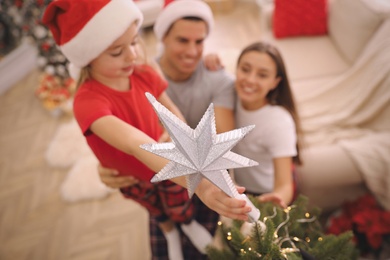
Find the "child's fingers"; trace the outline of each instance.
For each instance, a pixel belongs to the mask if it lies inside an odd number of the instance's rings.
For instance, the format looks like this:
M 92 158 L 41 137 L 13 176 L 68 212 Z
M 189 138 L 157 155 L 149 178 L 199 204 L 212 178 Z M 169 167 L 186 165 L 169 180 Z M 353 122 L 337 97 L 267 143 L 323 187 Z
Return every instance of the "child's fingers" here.
M 235 219 L 247 221 L 248 217 L 247 213 L 251 212 L 251 208 L 247 206 L 246 205 L 245 201 L 236 199 L 230 198 L 228 203 L 223 203 L 223 207 L 220 214 L 226 217 L 233 219 Z
M 251 207 L 247 206 L 245 200 L 240 199 L 232 198 L 227 195 L 218 188 L 212 184 L 208 181 L 204 179 L 198 186 L 196 192 L 200 199 L 204 202 L 206 206 L 215 211 L 219 214 L 228 218 L 235 219 L 244 220 L 248 220 L 248 216 L 246 214 L 251 211 Z
M 237 186 L 236 187 L 239 194 L 243 194 L 245 191 L 245 187 Z
M 248 218 L 247 213 L 248 213 L 252 210 L 250 206 L 246 205 L 246 201 L 241 199 L 232 198 L 223 193 L 222 191 L 220 196 L 216 196 L 216 199 L 220 205 L 219 206 L 219 210 L 220 210 L 219 214 L 232 219 L 237 219 L 246 221 Z

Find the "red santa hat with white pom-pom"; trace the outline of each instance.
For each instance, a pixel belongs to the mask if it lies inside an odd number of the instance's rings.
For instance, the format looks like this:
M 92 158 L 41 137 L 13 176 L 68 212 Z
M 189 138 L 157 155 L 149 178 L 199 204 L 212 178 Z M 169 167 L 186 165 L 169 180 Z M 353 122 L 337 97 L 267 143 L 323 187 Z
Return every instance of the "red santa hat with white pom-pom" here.
M 133 22 L 137 21 L 138 28 L 142 24 L 143 18 L 142 14 L 132 0 L 55 0 L 49 4 L 44 13 L 42 21 L 51 31 L 56 43 L 70 62 L 69 72 L 72 77 L 77 80 L 80 70 L 87 65 L 104 51 L 117 39 L 124 33 Z
M 185 17 L 196 17 L 201 19 L 206 22 L 208 29 L 208 34 L 212 29 L 214 23 L 212 11 L 208 4 L 201 0 L 176 0 L 169 3 L 162 11 L 157 18 L 153 28 L 156 36 L 159 41 L 163 39 L 169 29 L 172 25 L 174 23 L 178 20 Z

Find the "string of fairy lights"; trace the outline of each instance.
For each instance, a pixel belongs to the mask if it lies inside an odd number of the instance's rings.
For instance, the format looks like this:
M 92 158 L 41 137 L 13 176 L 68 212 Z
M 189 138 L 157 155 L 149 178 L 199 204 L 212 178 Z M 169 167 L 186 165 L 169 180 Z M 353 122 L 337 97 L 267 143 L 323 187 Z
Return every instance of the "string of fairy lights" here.
M 275 228 L 273 235 L 273 240 L 272 242 L 278 246 L 280 252 L 285 259 L 288 259 L 288 253 L 300 252 L 300 250 L 297 245 L 299 243 L 303 243 L 307 244 L 311 242 L 310 237 L 300 238 L 296 236 L 290 236 L 288 224 L 290 220 L 290 211 L 297 207 L 295 204 L 284 209 L 285 217 L 283 221 Z M 273 215 L 263 217 L 262 221 L 258 220 L 255 224 L 257 229 L 261 232 L 264 232 L 266 227 L 265 223 L 270 220 L 274 218 L 278 215 L 276 207 L 273 207 Z M 258 252 L 257 252 L 250 246 L 245 247 L 248 241 L 252 239 L 249 235 L 241 242 L 242 247 L 239 253 L 243 255 L 249 252 L 261 258 L 263 256 Z M 294 220 L 298 223 L 311 223 L 317 220 L 317 216 L 313 216 L 308 212 L 304 213 L 304 218 Z M 231 231 L 226 231 L 226 237 L 227 241 L 231 241 L 233 238 Z M 317 241 L 322 241 L 323 239 L 320 235 Z M 218 221 L 219 226 L 223 225 L 222 221 Z M 285 232 L 282 235 L 282 229 Z M 288 247 L 282 246 L 288 244 Z

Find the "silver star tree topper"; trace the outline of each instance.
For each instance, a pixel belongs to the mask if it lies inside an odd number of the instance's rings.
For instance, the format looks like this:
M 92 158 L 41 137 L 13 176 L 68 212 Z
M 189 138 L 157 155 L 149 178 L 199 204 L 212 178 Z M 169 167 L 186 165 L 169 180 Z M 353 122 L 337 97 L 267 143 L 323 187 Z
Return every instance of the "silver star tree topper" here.
M 259 163 L 230 151 L 230 149 L 255 127 L 252 125 L 220 134 L 216 134 L 215 118 L 214 113 L 213 104 L 210 105 L 195 129 L 191 128 L 172 113 L 160 103 L 149 93 L 144 93 L 153 107 L 165 128 L 174 142 L 145 144 L 141 145 L 143 149 L 167 159 L 170 161 L 166 166 L 151 179 L 151 182 L 157 182 L 182 176 L 186 176 L 188 193 L 191 198 L 194 193 L 196 188 L 203 178 L 207 179 L 231 197 L 245 199 L 252 208 L 252 210 L 248 215 L 251 222 L 259 220 L 260 212 L 250 201 L 244 194 L 239 194 L 231 178 L 226 169 L 246 167 L 258 165 Z

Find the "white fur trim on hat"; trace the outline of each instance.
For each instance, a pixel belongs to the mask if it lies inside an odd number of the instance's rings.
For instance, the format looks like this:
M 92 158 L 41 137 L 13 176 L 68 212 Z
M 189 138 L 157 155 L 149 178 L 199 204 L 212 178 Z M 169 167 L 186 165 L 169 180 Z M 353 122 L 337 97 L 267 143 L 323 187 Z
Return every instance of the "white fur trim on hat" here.
M 210 32 L 213 26 L 213 15 L 211 10 L 209 6 L 204 2 L 200 0 L 176 0 L 167 5 L 162 11 L 155 22 L 154 29 L 155 34 L 158 40 L 162 40 L 168 30 L 174 22 L 184 17 L 197 17 L 203 20 L 207 23 L 208 27 L 208 32 Z
M 136 5 L 130 0 L 112 0 L 93 16 L 77 35 L 69 41 L 61 46 L 60 49 L 73 65 L 75 70 L 83 67 L 87 65 L 104 51 L 129 28 L 132 22 L 138 20 L 138 28 L 142 24 L 143 18 L 142 14 Z
M 74 80 L 78 80 L 81 72 L 81 68 L 80 67 L 76 67 L 73 63 L 69 63 L 67 67 L 70 77 L 74 79 Z

